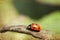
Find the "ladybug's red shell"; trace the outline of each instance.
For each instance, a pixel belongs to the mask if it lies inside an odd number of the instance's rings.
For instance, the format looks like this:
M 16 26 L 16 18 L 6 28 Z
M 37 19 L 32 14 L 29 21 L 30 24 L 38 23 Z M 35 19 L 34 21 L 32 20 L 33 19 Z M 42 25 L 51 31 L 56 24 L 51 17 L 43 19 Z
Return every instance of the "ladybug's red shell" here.
M 40 25 L 33 23 L 29 25 L 28 28 L 33 31 L 40 31 L 41 29 L 40 30 Z

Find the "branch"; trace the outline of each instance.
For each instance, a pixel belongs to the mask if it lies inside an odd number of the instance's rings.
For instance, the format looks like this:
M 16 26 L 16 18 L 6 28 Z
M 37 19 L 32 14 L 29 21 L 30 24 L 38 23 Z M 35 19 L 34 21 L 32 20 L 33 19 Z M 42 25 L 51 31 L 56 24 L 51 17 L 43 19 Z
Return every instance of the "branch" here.
M 52 33 L 50 34 L 50 31 L 46 30 L 42 30 L 39 32 L 29 31 L 31 30 L 26 29 L 26 26 L 24 25 L 16 25 L 12 26 L 5 26 L 0 28 L 0 32 L 3 33 L 7 31 L 11 31 L 15 32 L 28 34 L 34 36 L 32 37 L 38 38 L 44 40 L 48 40 L 49 39 L 50 40 L 51 39 L 48 35 L 52 35 Z

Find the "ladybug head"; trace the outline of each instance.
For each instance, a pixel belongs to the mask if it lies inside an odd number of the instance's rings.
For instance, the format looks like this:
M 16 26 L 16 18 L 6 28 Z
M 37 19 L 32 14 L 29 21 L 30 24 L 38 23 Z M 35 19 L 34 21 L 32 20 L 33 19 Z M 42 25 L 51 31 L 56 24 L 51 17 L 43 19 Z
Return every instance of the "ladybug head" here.
M 40 30 L 40 25 L 33 23 L 27 26 L 28 31 L 29 30 L 39 32 Z

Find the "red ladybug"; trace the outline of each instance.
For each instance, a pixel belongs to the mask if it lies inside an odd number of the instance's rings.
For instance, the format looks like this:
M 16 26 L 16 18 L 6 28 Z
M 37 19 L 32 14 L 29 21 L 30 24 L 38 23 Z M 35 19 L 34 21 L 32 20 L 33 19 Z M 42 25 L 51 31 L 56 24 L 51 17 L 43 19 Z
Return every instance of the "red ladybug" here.
M 31 24 L 26 28 L 29 30 L 38 32 L 42 29 L 40 29 L 40 25 L 33 23 Z

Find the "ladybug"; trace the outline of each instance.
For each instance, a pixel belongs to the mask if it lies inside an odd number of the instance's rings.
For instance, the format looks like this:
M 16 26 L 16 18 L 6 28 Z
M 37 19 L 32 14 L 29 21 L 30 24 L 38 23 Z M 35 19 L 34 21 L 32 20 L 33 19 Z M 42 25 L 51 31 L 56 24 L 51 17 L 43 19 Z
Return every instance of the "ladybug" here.
M 38 32 L 42 29 L 40 29 L 40 25 L 33 23 L 29 25 L 28 24 L 27 29 L 33 31 Z

